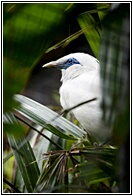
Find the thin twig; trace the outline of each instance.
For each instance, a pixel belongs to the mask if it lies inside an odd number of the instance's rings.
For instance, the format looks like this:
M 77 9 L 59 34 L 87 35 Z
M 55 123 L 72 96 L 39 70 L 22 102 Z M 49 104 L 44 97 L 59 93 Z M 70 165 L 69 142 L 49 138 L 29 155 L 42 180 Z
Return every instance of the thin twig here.
M 60 149 L 63 150 L 63 148 L 49 138 L 41 132 L 37 130 L 37 129 L 27 122 L 19 117 L 15 114 L 13 115 L 19 120 L 25 124 L 38 133 L 44 137 L 54 145 Z
M 66 114 L 72 110 L 80 106 L 93 101 L 97 100 L 97 98 L 93 98 L 93 99 L 88 100 L 78 104 L 77 105 L 70 108 L 66 110 L 65 110 L 51 120 L 52 123 L 54 121 L 62 115 Z
M 21 193 L 21 191 L 19 190 L 12 184 L 4 178 L 3 177 L 3 181 L 8 185 L 17 193 Z

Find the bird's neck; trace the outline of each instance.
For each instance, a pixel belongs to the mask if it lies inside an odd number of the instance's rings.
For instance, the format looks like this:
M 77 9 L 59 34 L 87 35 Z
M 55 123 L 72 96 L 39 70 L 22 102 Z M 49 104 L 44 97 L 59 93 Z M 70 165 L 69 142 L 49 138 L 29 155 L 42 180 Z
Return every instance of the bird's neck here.
M 84 69 L 83 69 L 80 67 L 75 67 L 77 68 L 71 67 L 65 70 L 63 68 L 62 73 L 61 82 L 65 82 L 69 80 L 71 80 L 77 77 L 83 73 L 84 73 Z

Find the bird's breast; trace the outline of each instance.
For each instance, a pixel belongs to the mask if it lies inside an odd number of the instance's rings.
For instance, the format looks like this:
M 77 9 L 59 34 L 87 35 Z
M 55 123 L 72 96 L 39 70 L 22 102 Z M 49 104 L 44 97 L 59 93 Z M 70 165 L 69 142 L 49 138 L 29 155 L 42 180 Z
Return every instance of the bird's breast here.
M 100 95 L 101 97 L 100 82 L 99 75 L 96 73 L 89 74 L 91 75 L 86 74 L 68 81 L 64 82 L 60 88 L 60 99 L 62 107 L 66 110 L 70 109 L 73 107 L 77 106 L 77 105 L 90 100 L 96 98 L 96 100 L 79 106 L 72 110 L 72 112 L 77 119 L 81 124 L 85 130 L 86 130 L 94 136 L 99 136 L 99 135 L 103 138 L 106 137 L 106 132 L 103 131 L 103 124 L 101 123 L 102 113 L 100 106 Z M 100 135 L 99 132 L 102 129 L 102 133 Z
M 86 73 L 79 76 L 75 78 L 67 80 L 68 81 L 63 82 L 59 92 L 60 92 L 60 98 L 61 104 L 64 109 L 68 109 L 77 105 L 81 103 L 89 100 L 95 98 L 99 99 L 100 95 L 101 95 L 100 84 L 99 74 L 95 72 L 90 72 L 92 73 Z

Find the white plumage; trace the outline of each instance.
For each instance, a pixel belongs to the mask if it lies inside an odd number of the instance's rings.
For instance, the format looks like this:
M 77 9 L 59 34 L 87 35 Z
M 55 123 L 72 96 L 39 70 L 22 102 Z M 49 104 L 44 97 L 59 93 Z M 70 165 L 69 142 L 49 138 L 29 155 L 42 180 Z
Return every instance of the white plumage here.
M 90 100 L 96 98 L 96 100 L 87 103 L 77 107 L 76 108 L 72 110 L 72 112 L 83 127 L 90 135 L 92 135 L 101 141 L 107 139 L 110 135 L 110 131 L 106 128 L 105 127 L 103 122 L 102 121 L 102 111 L 100 105 L 101 94 L 100 77 L 100 67 L 99 63 L 97 59 L 87 54 L 83 53 L 74 53 L 63 57 L 57 60 L 58 61 L 53 61 L 44 65 L 43 67 L 56 67 L 61 69 L 62 71 L 62 75 L 61 79 L 62 85 L 59 90 L 60 96 L 60 100 L 62 107 L 66 110 L 67 110 L 79 104 Z

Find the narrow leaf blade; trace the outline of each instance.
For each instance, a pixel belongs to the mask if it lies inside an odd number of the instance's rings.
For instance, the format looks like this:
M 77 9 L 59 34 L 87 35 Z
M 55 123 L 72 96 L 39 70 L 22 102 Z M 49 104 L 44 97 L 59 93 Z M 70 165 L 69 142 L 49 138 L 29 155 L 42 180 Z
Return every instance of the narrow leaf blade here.
M 19 138 L 17 136 L 17 138 L 12 135 L 8 135 L 9 142 L 15 156 L 17 163 L 18 166 L 25 184 L 26 188 L 29 193 L 32 193 L 35 186 L 40 173 L 39 170 L 33 151 L 28 141 L 25 140 L 27 139 Z
M 20 103 L 20 105 L 18 109 L 14 109 L 29 119 L 36 123 L 45 128 L 48 125 L 46 124 L 50 124 L 55 127 L 60 127 L 63 133 L 63 130 L 65 130 L 64 134 L 73 135 L 71 136 L 78 138 L 82 138 L 85 134 L 86 136 L 86 132 L 63 117 L 58 115 L 57 113 L 44 106 L 39 103 L 38 103 L 33 100 L 21 95 L 15 95 L 14 99 Z

